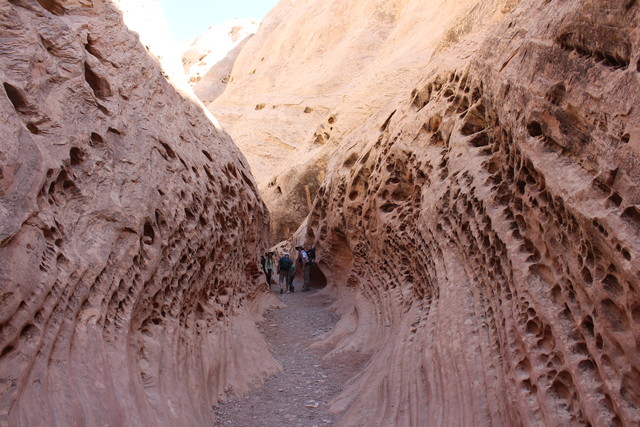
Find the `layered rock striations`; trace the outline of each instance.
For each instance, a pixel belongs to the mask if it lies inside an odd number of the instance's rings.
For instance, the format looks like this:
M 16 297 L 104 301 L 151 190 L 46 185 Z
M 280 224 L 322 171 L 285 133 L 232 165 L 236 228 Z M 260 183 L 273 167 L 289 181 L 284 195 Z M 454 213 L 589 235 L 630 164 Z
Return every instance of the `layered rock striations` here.
M 258 271 L 255 258 L 265 248 L 268 215 L 243 157 L 225 132 L 213 125 L 201 107 L 182 96 L 163 75 L 160 64 L 147 53 L 136 35 L 124 26 L 120 11 L 109 1 L 16 1 L 0 2 L 0 113 L 3 135 L 0 158 L 0 425 L 204 425 L 212 423 L 211 406 L 223 392 L 242 390 L 248 382 L 278 368 L 252 321 L 265 301 L 255 288 Z
M 640 7 L 635 1 L 596 1 L 538 2 L 524 0 L 489 31 L 470 27 L 467 35 L 449 41 L 424 67 L 421 83 L 394 100 L 346 136 L 329 161 L 328 174 L 317 195 L 312 212 L 296 236 L 297 242 L 316 245 L 322 268 L 344 314 L 338 326 L 325 339 L 337 353 L 353 349 L 373 354 L 369 365 L 332 404 L 333 411 L 347 410 L 342 425 L 634 425 L 640 422 L 640 177 L 640 113 L 636 107 L 640 98 Z

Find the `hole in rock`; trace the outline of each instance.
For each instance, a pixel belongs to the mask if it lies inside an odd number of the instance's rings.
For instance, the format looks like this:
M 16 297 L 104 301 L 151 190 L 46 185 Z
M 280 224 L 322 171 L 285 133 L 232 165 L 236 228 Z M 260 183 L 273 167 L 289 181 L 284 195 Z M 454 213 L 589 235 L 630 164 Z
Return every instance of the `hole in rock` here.
M 92 89 L 96 97 L 100 99 L 103 99 L 111 96 L 111 89 L 109 84 L 106 79 L 103 78 L 98 75 L 91 69 L 87 63 L 85 63 L 85 79 L 89 85 Z
M 21 90 L 10 84 L 5 82 L 3 85 L 4 89 L 8 98 L 14 107 L 19 113 L 26 114 L 30 112 L 29 106 L 27 101 Z
M 72 147 L 69 154 L 70 158 L 71 165 L 75 166 L 83 162 L 83 154 L 82 150 L 78 147 Z
M 27 126 L 27 128 L 32 134 L 37 135 L 41 134 L 41 132 L 36 125 L 32 123 L 28 123 Z
M 566 371 L 561 371 L 557 376 L 551 386 L 550 391 L 560 398 L 565 400 L 569 400 L 572 396 L 573 382 L 572 376 Z
M 623 215 L 622 214 L 623 219 L 630 220 L 636 227 L 640 227 L 640 209 L 634 206 L 630 206 L 624 210 Z
M 615 275 L 609 274 L 603 279 L 603 286 L 605 290 L 615 295 L 621 295 L 623 291 L 623 288 L 616 277 Z
M 596 370 L 596 366 L 591 360 L 587 359 L 582 361 L 581 361 L 578 366 L 581 371 L 585 372 L 595 372 Z
M 172 148 L 166 143 L 162 141 L 159 141 L 162 146 L 165 150 L 170 159 L 175 159 L 176 157 L 176 155 Z
M 103 138 L 100 134 L 93 132 L 92 132 L 90 136 L 90 146 L 95 147 L 101 147 L 105 145 L 105 142 Z
M 609 198 L 608 200 L 612 202 L 615 206 L 619 207 L 622 203 L 622 198 L 619 194 L 614 192 Z
M 152 244 L 154 240 L 155 234 L 155 232 L 149 220 L 147 220 L 144 225 L 144 235 L 143 239 L 144 243 L 148 244 Z
M 205 156 L 210 162 L 214 162 L 213 161 L 211 154 L 208 151 L 204 150 L 202 150 L 202 152 Z
M 65 13 L 65 9 L 55 0 L 37 0 L 37 1 L 43 8 L 52 13 L 56 15 L 62 15 Z
M 490 141 L 488 135 L 484 132 L 483 132 L 473 137 L 473 138 L 470 142 L 472 146 L 477 147 L 482 147 L 488 145 Z
M 255 192 L 256 190 L 254 185 L 246 174 L 242 171 L 241 172 L 241 176 L 243 180 L 249 187 L 251 189 Z
M 543 135 L 542 128 L 540 123 L 536 121 L 532 121 L 527 125 L 527 129 L 530 136 L 533 137 L 537 137 Z
M 5 347 L 0 354 L 0 358 L 2 358 L 12 351 L 14 348 L 14 346 L 10 345 L 9 345 Z
M 358 153 L 353 153 L 343 162 L 343 166 L 346 168 L 349 168 L 355 164 L 358 158 Z

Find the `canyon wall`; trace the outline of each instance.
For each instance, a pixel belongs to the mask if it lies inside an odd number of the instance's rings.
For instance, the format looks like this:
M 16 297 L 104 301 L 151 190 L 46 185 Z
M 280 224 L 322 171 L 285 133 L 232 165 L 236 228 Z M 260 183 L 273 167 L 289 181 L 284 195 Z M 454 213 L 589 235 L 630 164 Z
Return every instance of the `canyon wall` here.
M 341 425 L 637 425 L 640 421 L 640 143 L 640 5 L 634 1 L 523 1 L 491 28 L 471 25 L 446 41 L 423 66 L 419 83 L 388 103 L 346 135 L 329 160 L 326 176 L 307 219 L 294 238 L 296 243 L 315 246 L 342 318 L 335 330 L 323 339 L 337 353 L 352 350 L 373 354 L 368 366 L 332 404 L 333 411 L 347 410 Z M 450 2 L 428 2 L 424 6 L 436 14 Z
M 182 62 L 188 83 L 203 103 L 210 103 L 223 92 L 229 79 L 233 65 L 243 46 L 258 29 L 260 21 L 250 18 L 236 18 L 211 27 L 192 40 L 183 43 Z
M 0 121 L 3 134 L 0 157 L 0 425 L 212 425 L 211 405 L 225 392 L 242 391 L 248 383 L 280 369 L 253 323 L 268 300 L 256 287 L 260 274 L 255 260 L 266 247 L 268 215 L 245 160 L 226 133 L 212 123 L 202 107 L 175 89 L 158 62 L 123 23 L 121 12 L 108 0 L 14 0 L 0 2 Z
M 265 17 L 257 34 L 249 40 L 237 58 L 225 92 L 208 106 L 246 155 L 271 215 L 273 242 L 288 238 L 309 212 L 307 194 L 313 199 L 325 175 L 327 160 L 344 136 L 417 81 L 423 73 L 424 64 L 428 63 L 436 53 L 446 48 L 473 28 L 476 33 L 493 24 L 511 10 L 516 1 L 511 0 L 426 2 L 419 0 L 385 0 L 344 2 L 319 0 L 283 0 Z

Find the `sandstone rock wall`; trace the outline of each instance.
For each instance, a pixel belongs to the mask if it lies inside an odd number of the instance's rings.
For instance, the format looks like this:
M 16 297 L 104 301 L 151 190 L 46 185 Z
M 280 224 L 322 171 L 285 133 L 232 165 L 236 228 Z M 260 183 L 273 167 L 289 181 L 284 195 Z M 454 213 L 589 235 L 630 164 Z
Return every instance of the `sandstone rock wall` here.
M 252 36 L 249 35 L 228 52 L 224 57 L 209 67 L 203 76 L 199 77 L 198 81 L 193 86 L 193 92 L 202 103 L 206 105 L 212 102 L 222 94 L 226 88 L 228 82 L 235 62 L 242 49 Z
M 164 75 L 159 63 L 148 55 L 136 36 L 123 25 L 121 14 L 109 1 L 12 0 L 0 2 L 0 120 L 3 137 L 0 143 L 0 425 L 211 425 L 211 406 L 222 393 L 240 390 L 259 376 L 279 369 L 252 321 L 267 301 L 256 289 L 259 273 L 255 259 L 265 249 L 268 215 L 245 160 L 226 133 L 213 125 L 199 106 L 178 93 Z
M 640 174 L 640 111 L 640 6 L 632 0 L 541 2 L 524 0 L 490 31 L 471 30 L 425 64 L 423 81 L 351 132 L 332 155 L 328 173 L 297 241 L 316 245 L 322 267 L 344 315 L 332 334 L 324 338 L 338 352 L 355 349 L 373 354 L 370 364 L 332 405 L 334 410 L 349 408 L 342 425 L 637 425 L 640 421 Z M 478 50 L 470 41 L 484 40 Z
M 326 161 L 341 139 L 395 97 L 402 94 L 422 75 L 424 65 L 438 52 L 445 49 L 473 28 L 477 35 L 483 27 L 491 25 L 513 7 L 513 0 L 426 2 L 419 0 L 334 1 L 318 0 L 282 1 L 265 18 L 258 33 L 249 41 L 238 57 L 225 93 L 208 106 L 246 154 L 271 215 L 274 242 L 287 238 L 299 225 L 309 211 L 306 195 L 307 186 L 313 199 L 324 177 Z
M 195 88 L 199 83 L 201 88 L 217 88 L 215 96 L 207 91 L 201 92 L 208 95 L 200 98 L 205 102 L 211 102 L 223 91 L 227 83 L 214 78 L 215 72 L 206 77 L 212 68 L 217 68 L 219 73 L 225 70 L 227 79 L 236 58 L 240 49 L 236 49 L 257 31 L 261 21 L 250 18 L 236 18 L 210 27 L 197 37 L 185 43 L 182 55 L 182 62 L 189 84 Z

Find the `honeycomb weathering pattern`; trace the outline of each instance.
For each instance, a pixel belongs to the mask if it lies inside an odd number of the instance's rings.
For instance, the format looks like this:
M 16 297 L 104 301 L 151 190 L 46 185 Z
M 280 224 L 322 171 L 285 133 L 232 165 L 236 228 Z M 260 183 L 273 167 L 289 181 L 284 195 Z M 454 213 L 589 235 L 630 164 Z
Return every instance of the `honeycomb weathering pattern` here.
M 344 314 L 338 326 L 324 339 L 339 351 L 354 349 L 371 352 L 372 358 L 366 369 L 332 405 L 333 410 L 349 409 L 341 425 L 635 425 L 640 423 L 640 113 L 640 54 L 639 7 L 635 1 L 524 1 L 488 35 L 480 49 L 465 56 L 463 49 L 454 60 L 436 62 L 425 69 L 425 80 L 403 99 L 389 105 L 343 140 L 332 161 L 311 213 L 295 238 L 317 246 L 321 266 Z
M 120 12 L 108 1 L 13 0 L 0 2 L 0 113 L 2 132 L 0 168 L 0 425 L 211 425 L 211 406 L 223 392 L 241 390 L 249 381 L 278 369 L 253 321 L 266 301 L 256 287 L 260 273 L 254 260 L 266 247 L 268 216 L 245 161 L 226 133 L 214 127 L 200 107 L 177 93 L 135 35 L 123 25 Z

